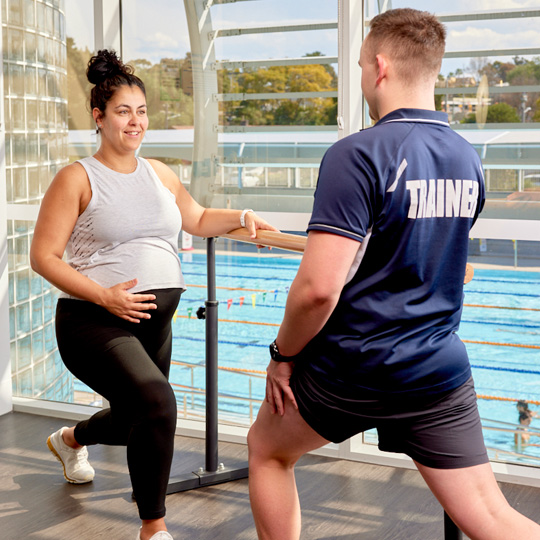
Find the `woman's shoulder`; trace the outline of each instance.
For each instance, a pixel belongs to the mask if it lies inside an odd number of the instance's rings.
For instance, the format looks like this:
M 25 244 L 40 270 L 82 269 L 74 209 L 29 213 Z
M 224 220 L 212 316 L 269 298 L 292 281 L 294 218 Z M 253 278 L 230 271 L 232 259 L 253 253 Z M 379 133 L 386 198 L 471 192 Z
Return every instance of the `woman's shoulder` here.
M 178 185 L 179 179 L 169 166 L 158 160 L 154 159 L 146 159 L 146 161 L 154 171 L 163 184 L 172 191 Z
M 80 162 L 73 162 L 59 170 L 54 179 L 55 182 L 59 182 L 64 183 L 64 182 L 75 183 L 88 183 L 88 176 L 86 170 Z
M 146 158 L 142 158 L 152 167 L 157 174 L 170 175 L 175 176 L 175 175 L 171 168 L 162 162 L 156 159 Z
M 54 178 L 48 191 L 64 198 L 66 197 L 78 199 L 82 206 L 86 206 L 91 197 L 92 192 L 89 179 L 85 169 L 80 163 L 76 162 L 67 165 L 58 171 Z

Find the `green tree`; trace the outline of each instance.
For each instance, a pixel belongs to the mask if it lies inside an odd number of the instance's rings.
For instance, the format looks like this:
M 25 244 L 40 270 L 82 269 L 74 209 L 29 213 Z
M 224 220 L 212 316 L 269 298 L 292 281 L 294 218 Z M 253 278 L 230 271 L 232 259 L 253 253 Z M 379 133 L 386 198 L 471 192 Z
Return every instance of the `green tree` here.
M 266 68 L 238 70 L 227 73 L 221 72 L 219 85 L 223 92 L 245 94 L 255 93 L 316 92 L 336 90 L 337 77 L 332 65 L 314 64 L 294 66 L 273 66 Z M 336 124 L 337 104 L 334 98 L 315 98 L 281 99 L 277 99 L 228 101 L 223 103 L 222 110 L 225 124 L 274 125 L 323 125 Z M 321 56 L 318 51 L 307 56 Z
M 468 113 L 461 121 L 460 123 L 465 124 L 476 124 L 477 122 L 476 117 L 476 113 Z
M 181 126 L 193 126 L 193 97 L 186 94 L 182 88 L 182 72 L 191 68 L 191 59 L 189 54 L 183 59 L 176 59 L 164 58 L 157 64 L 153 64 L 145 59 L 137 59 L 127 62 L 135 68 L 135 73 L 144 82 L 145 86 L 150 129 L 168 129 Z
M 521 120 L 519 115 L 515 108 L 510 106 L 506 103 L 496 103 L 488 107 L 486 123 L 519 123 Z
M 515 85 L 518 84 L 537 84 L 540 80 L 540 64 L 538 59 L 526 61 L 517 65 L 507 73 L 508 82 Z
M 509 62 L 504 62 L 496 61 L 485 65 L 478 71 L 479 76 L 486 75 L 490 86 L 499 85 L 501 82 L 504 83 L 508 82 L 508 74 L 517 66 Z
M 521 120 L 518 113 L 515 108 L 512 107 L 506 103 L 497 103 L 492 105 L 488 106 L 486 123 L 519 123 Z M 476 123 L 476 113 L 469 113 L 460 123 Z
M 534 112 L 532 118 L 533 122 L 540 122 L 540 98 L 537 98 L 535 102 Z

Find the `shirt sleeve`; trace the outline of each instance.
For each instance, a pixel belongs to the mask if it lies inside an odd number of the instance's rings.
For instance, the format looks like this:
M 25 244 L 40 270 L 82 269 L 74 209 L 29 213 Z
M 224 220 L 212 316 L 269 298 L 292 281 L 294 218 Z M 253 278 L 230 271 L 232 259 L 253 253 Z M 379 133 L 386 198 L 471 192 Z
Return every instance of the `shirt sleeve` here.
M 307 230 L 316 230 L 341 235 L 362 242 L 373 222 L 373 214 L 376 173 L 374 168 L 355 142 L 353 136 L 349 136 L 333 145 L 326 153 L 321 162 L 312 215 Z

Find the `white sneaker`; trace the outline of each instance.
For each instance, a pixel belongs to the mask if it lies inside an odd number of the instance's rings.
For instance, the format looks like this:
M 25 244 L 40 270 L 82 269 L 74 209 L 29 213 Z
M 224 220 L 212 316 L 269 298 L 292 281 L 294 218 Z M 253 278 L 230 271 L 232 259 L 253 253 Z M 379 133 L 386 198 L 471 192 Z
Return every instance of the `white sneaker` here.
M 150 539 L 151 540 L 173 540 L 173 537 L 166 531 L 159 531 L 153 535 Z M 141 540 L 140 531 L 139 532 L 136 539 L 137 540 Z
M 63 465 L 65 479 L 70 483 L 79 484 L 86 483 L 92 481 L 96 473 L 88 461 L 88 452 L 86 446 L 76 450 L 71 448 L 64 443 L 62 436 L 62 431 L 69 428 L 63 427 L 51 435 L 47 440 L 47 445 L 50 450 Z

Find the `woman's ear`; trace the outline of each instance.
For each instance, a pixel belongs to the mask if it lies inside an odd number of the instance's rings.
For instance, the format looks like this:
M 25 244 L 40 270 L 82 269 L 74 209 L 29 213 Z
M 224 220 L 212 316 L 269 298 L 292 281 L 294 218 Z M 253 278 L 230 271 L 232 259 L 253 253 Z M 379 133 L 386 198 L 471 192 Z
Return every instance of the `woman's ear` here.
M 96 107 L 92 110 L 92 114 L 95 122 L 98 129 L 101 128 L 101 120 L 103 115 L 99 109 L 99 108 Z

